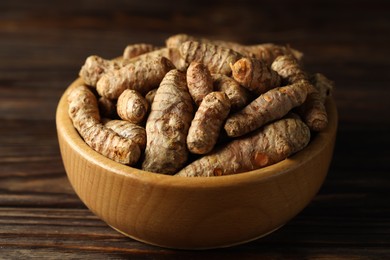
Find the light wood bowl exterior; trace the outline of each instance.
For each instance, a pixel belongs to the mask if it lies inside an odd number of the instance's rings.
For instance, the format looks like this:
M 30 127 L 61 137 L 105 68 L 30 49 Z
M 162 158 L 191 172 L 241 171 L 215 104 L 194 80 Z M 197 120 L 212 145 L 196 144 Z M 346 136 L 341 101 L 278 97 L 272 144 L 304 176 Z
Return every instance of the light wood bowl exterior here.
M 117 163 L 95 152 L 83 141 L 74 128 L 68 115 L 66 97 L 68 89 L 60 100 L 57 110 L 56 120 L 59 143 L 64 165 L 70 182 L 78 196 L 92 212 L 116 230 L 134 239 L 158 246 L 181 249 L 199 249 L 225 247 L 247 242 L 268 234 L 280 227 L 300 212 L 314 197 L 325 179 L 332 156 L 337 127 L 337 111 L 333 99 L 329 99 L 327 103 L 329 118 L 329 124 L 326 130 L 316 135 L 307 148 L 288 159 L 274 165 L 255 171 L 228 176 L 191 178 L 170 176 L 147 172 Z M 83 83 L 78 78 L 69 88 Z

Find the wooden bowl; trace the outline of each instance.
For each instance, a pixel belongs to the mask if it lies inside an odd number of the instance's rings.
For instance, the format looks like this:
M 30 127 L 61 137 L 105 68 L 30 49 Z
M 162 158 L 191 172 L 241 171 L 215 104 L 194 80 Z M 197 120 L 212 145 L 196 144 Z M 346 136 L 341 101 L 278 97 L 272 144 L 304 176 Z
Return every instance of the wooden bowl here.
M 68 107 L 66 99 L 68 89 L 60 100 L 57 110 L 56 119 L 58 136 L 63 162 L 70 182 L 79 197 L 90 210 L 114 229 L 134 239 L 158 246 L 180 249 L 202 249 L 232 246 L 254 240 L 270 233 L 279 228 L 296 215 L 309 203 L 318 191 L 326 176 L 332 156 L 337 127 L 337 113 L 334 101 L 329 98 L 327 105 L 329 116 L 329 124 L 326 130 L 316 135 L 306 148 L 288 159 L 274 165 L 258 170 L 228 176 L 187 178 L 164 175 L 144 171 L 117 163 L 92 150 L 82 139 L 73 126 L 67 112 Z M 79 78 L 69 88 L 83 83 Z

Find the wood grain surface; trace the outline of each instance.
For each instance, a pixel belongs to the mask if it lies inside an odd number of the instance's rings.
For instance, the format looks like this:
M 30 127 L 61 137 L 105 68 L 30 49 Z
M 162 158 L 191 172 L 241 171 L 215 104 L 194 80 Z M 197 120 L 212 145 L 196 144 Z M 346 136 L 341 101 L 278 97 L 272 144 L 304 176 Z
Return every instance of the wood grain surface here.
M 5 0 L 0 3 L 0 259 L 168 259 L 172 258 L 321 259 L 386 259 L 390 254 L 390 137 L 390 48 L 390 7 L 386 0 L 330 1 L 186 1 L 91 1 L 87 0 L 49 1 L 15 1 Z M 201 251 L 178 251 L 147 245 L 128 238 L 116 232 L 92 214 L 76 196 L 66 177 L 59 150 L 55 126 L 55 110 L 60 97 L 70 83 L 76 78 L 81 65 L 87 56 L 95 54 L 108 58 L 120 56 L 126 44 L 144 42 L 162 45 L 169 35 L 183 32 L 206 37 L 250 43 L 270 42 L 288 44 L 305 53 L 304 61 L 307 71 L 323 73 L 336 82 L 335 97 L 339 112 L 339 129 L 333 161 L 327 178 L 322 188 L 311 204 L 285 226 L 267 237 L 242 245 L 224 249 Z

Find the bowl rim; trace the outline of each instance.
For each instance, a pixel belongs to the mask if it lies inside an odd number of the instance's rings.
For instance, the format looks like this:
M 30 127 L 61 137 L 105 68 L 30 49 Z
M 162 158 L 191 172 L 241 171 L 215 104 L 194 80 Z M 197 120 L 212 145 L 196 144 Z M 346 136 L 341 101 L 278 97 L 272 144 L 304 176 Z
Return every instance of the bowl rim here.
M 229 175 L 210 177 L 182 177 L 149 172 L 116 162 L 95 151 L 84 142 L 74 127 L 68 114 L 67 94 L 73 88 L 84 83 L 81 78 L 77 78 L 67 88 L 61 97 L 58 104 L 56 114 L 56 123 L 58 138 L 62 137 L 76 152 L 90 162 L 104 169 L 108 172 L 122 176 L 126 178 L 131 178 L 146 183 L 154 184 L 158 183 L 162 186 L 192 188 L 199 189 L 200 187 L 204 189 L 256 182 L 262 182 L 271 178 L 275 178 L 299 167 L 304 162 L 318 155 L 324 149 L 326 149 L 326 144 L 333 142 L 337 130 L 338 116 L 336 105 L 333 97 L 328 97 L 325 105 L 328 113 L 328 125 L 322 132 L 315 133 L 307 147 L 286 159 L 275 164 L 259 169 L 241 173 Z

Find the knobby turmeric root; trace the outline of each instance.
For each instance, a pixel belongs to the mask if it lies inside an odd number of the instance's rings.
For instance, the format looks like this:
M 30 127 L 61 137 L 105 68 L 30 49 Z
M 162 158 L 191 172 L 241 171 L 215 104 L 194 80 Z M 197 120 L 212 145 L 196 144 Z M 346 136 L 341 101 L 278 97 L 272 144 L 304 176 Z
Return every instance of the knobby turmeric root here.
M 142 62 L 146 62 L 159 58 L 164 57 L 168 59 L 169 59 L 169 49 L 167 48 L 160 48 L 156 47 L 156 49 L 152 51 L 143 53 L 138 55 L 135 55 L 132 57 L 127 58 L 126 61 L 128 63 Z M 123 53 L 128 52 L 130 51 L 125 49 Z M 131 55 L 127 54 L 125 55 L 129 55 L 129 56 Z M 128 47 L 125 48 L 129 48 L 129 45 Z
M 232 75 L 234 79 L 244 87 L 257 94 L 261 94 L 273 88 L 280 86 L 281 80 L 280 76 L 273 70 L 263 62 L 261 60 L 254 58 L 247 58 L 245 57 L 240 59 L 236 62 L 234 64 L 230 64 L 232 71 Z
M 178 48 L 182 45 L 181 44 L 187 41 L 195 41 L 203 43 L 209 43 L 211 42 L 209 39 L 201 38 L 193 36 L 186 34 L 178 34 L 170 36 L 166 39 L 165 44 L 168 48 Z
M 145 128 L 136 124 L 123 120 L 110 120 L 106 122 L 105 121 L 104 126 L 112 130 L 121 136 L 134 141 L 139 147 L 142 152 L 145 149 L 146 145 L 146 133 Z
M 302 105 L 297 108 L 297 112 L 302 118 L 305 123 L 309 126 L 310 130 L 318 132 L 326 128 L 328 122 L 328 118 L 326 110 L 325 105 L 321 100 L 320 94 L 317 90 L 313 90 L 309 92 L 305 101 Z
M 186 76 L 189 92 L 193 99 L 195 103 L 199 106 L 205 96 L 213 91 L 213 80 L 209 71 L 207 67 L 203 63 L 197 62 L 191 62 L 187 70 Z
M 154 98 L 149 116 L 146 123 L 147 142 L 145 152 L 145 157 L 142 166 L 143 170 L 159 173 L 168 174 L 173 174 L 183 167 L 187 161 L 188 155 L 188 150 L 186 146 L 186 139 L 193 115 L 193 102 L 188 90 L 186 82 L 186 74 L 175 69 L 168 72 L 162 80 Z
M 245 137 L 238 139 L 232 141 L 225 146 L 191 163 L 176 174 L 176 176 L 197 177 L 202 177 L 217 176 L 233 174 L 249 171 L 261 168 L 278 162 L 303 149 L 308 143 L 310 139 L 310 130 L 301 120 L 293 118 L 285 118 L 269 124 L 249 135 Z
M 88 145 L 101 154 L 117 162 L 128 165 L 133 165 L 140 159 L 141 151 L 137 143 L 130 139 L 125 138 L 121 136 L 112 130 L 108 128 L 101 124 L 97 124 L 93 126 L 82 131 L 80 134 Z
M 222 47 L 227 48 L 239 53 L 243 56 L 249 57 L 256 58 L 264 62 L 269 66 L 270 66 L 277 56 L 289 54 L 294 56 L 297 60 L 301 60 L 303 56 L 301 52 L 288 46 L 284 46 L 278 45 L 271 43 L 267 43 L 252 45 L 243 45 L 235 42 L 218 40 L 214 40 L 192 36 L 187 34 L 177 34 L 173 35 L 166 40 L 166 46 L 170 48 L 179 48 L 181 44 L 187 41 L 194 41 L 202 43 L 207 43 L 221 46 Z
M 96 151 L 109 158 L 120 163 L 131 165 L 135 164 L 140 159 L 141 151 L 139 147 L 133 140 L 122 137 L 113 131 L 103 126 L 100 122 L 100 118 L 97 100 L 95 96 L 88 87 L 82 85 L 75 88 L 68 94 L 68 103 L 69 105 L 68 112 L 73 124 L 78 131 L 80 135 L 88 145 Z
M 140 63 L 147 62 L 159 58 L 164 57 L 170 60 L 173 64 L 175 68 L 185 71 L 186 67 L 184 59 L 181 56 L 178 48 L 157 48 L 156 50 L 144 53 L 137 56 L 135 56 L 129 59 L 125 59 L 126 64 L 127 63 L 136 63 L 136 62 Z
M 149 60 L 145 59 L 141 59 L 133 63 L 130 63 L 122 67 L 118 70 L 110 71 L 102 76 L 97 83 L 97 91 L 99 95 L 104 96 L 110 99 L 117 99 L 125 89 L 132 89 L 144 94 L 145 94 L 152 89 L 158 87 L 158 85 L 168 71 L 174 68 L 174 66 L 171 61 L 164 57 L 157 56 L 159 57 Z
M 209 70 L 212 74 L 218 73 L 227 75 L 231 75 L 231 69 L 229 65 L 231 63 L 235 63 L 241 56 L 240 54 L 230 49 L 222 47 L 221 46 L 208 43 L 202 43 L 191 41 L 187 41 L 180 45 L 179 50 L 182 57 L 187 64 L 189 64 L 194 61 L 196 62 L 200 62 L 207 66 Z
M 190 152 L 197 154 L 205 154 L 211 151 L 216 143 L 223 124 L 230 111 L 230 100 L 224 92 L 219 92 L 212 92 L 205 96 L 195 114 L 194 118 L 191 123 L 187 137 L 187 146 Z
M 84 64 L 81 68 L 79 74 L 79 76 L 83 79 L 84 83 L 90 86 L 96 87 L 96 85 L 98 81 L 106 72 L 116 70 L 122 67 L 124 63 L 123 61 L 117 60 L 107 60 L 103 58 L 96 55 L 90 55 L 86 60 Z
M 99 123 L 101 119 L 99 111 L 98 104 L 96 97 L 90 89 L 87 86 L 81 85 L 69 91 L 67 98 L 68 104 L 68 112 L 71 119 L 76 130 L 80 132 L 95 125 Z
M 248 104 L 251 97 L 251 93 L 245 88 L 240 85 L 237 81 L 230 77 L 222 74 L 212 74 L 213 86 L 215 91 L 221 91 L 225 93 L 228 97 L 230 101 L 231 107 L 231 111 L 236 111 L 242 108 Z
M 308 92 L 302 83 L 299 82 L 294 84 L 272 89 L 261 95 L 244 108 L 228 117 L 225 124 L 224 128 L 229 137 L 235 137 L 241 136 L 257 129 L 265 124 L 277 119 L 279 119 L 286 115 L 291 109 L 300 105 L 305 101 Z
M 182 44 L 187 41 L 190 41 L 209 44 L 216 45 L 220 46 L 224 48 L 231 49 L 242 54 L 246 54 L 247 53 L 242 53 L 240 52 L 247 46 L 241 45 L 241 44 L 229 41 L 215 40 L 210 39 L 206 38 L 192 36 L 187 34 L 177 34 L 170 37 L 166 40 L 166 46 L 170 48 L 179 48 L 181 44 Z
M 311 76 L 311 81 L 319 93 L 321 102 L 324 104 L 328 96 L 330 96 L 334 88 L 334 82 L 327 78 L 327 77 L 320 73 L 315 73 L 315 74 Z
M 148 112 L 149 108 L 149 104 L 145 98 L 141 94 L 134 90 L 127 89 L 122 92 L 117 101 L 117 112 L 120 118 L 135 124 L 139 124 L 143 122 Z
M 301 67 L 297 61 L 293 56 L 289 55 L 283 55 L 276 58 L 271 67 L 289 83 L 302 82 L 307 90 L 308 94 L 306 99 L 303 105 L 296 110 L 301 116 L 304 121 L 309 127 L 312 131 L 319 131 L 323 130 L 327 126 L 328 122 L 327 114 L 325 106 L 323 101 L 320 95 L 318 90 L 312 85 L 307 74 Z
M 144 43 L 140 43 L 138 44 L 131 44 L 125 47 L 123 54 L 123 59 L 131 59 L 138 56 L 142 54 L 149 53 L 156 50 L 161 49 L 151 44 Z
M 265 44 L 260 44 L 254 45 L 244 46 L 242 52 L 245 56 L 252 57 L 256 58 L 264 62 L 269 66 L 270 66 L 275 59 L 279 56 L 284 55 L 291 55 L 299 61 L 302 59 L 303 55 L 301 52 L 288 46 L 282 46 L 270 43 L 263 43 Z M 240 52 L 239 50 L 236 51 Z
M 307 73 L 303 70 L 297 60 L 291 55 L 281 55 L 276 58 L 271 65 L 271 68 L 275 71 L 284 79 L 287 84 L 291 84 L 300 81 L 307 81 L 309 85 L 309 82 Z

